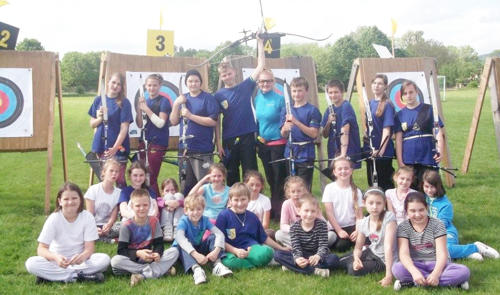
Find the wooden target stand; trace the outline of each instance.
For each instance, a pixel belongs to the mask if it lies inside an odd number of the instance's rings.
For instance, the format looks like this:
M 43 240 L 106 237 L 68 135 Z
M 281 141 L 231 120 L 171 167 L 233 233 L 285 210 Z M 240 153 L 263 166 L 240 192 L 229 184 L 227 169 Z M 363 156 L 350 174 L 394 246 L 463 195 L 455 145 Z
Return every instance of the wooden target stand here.
M 500 91 L 499 87 L 500 83 L 500 58 L 496 57 L 497 58 L 487 58 L 483 70 L 480 83 L 479 92 L 473 115 L 468 138 L 461 168 L 462 173 L 466 174 L 468 171 L 473 149 L 481 114 L 483 104 L 487 89 L 489 86 L 491 101 L 491 106 L 496 139 L 499 156 L 500 158 Z
M 201 64 L 205 59 L 190 57 L 163 57 L 121 54 L 109 52 L 104 52 L 101 54 L 100 73 L 99 77 L 105 77 L 106 83 L 113 73 L 117 72 L 121 74 L 125 77 L 126 72 L 154 72 L 158 73 L 173 72 L 186 72 L 191 69 L 195 68 L 194 65 Z M 200 72 L 203 82 L 202 89 L 207 92 L 208 78 L 208 64 L 196 69 Z M 178 150 L 178 136 L 170 136 L 168 150 Z M 130 146 L 131 150 L 137 150 L 139 143 L 138 138 L 130 138 Z M 89 187 L 93 182 L 93 172 L 90 168 Z M 101 83 L 98 83 L 98 93 L 101 93 Z M 126 89 L 126 84 L 122 86 Z
M 18 152 L 41 151 L 47 150 L 47 161 L 46 176 L 44 210 L 47 215 L 50 210 L 50 194 L 53 159 L 53 153 L 54 99 L 57 93 L 59 116 L 61 143 L 61 153 L 63 165 L 63 173 L 64 181 L 67 181 L 67 167 L 63 120 L 62 91 L 60 65 L 58 54 L 50 52 L 38 51 L 23 52 L 15 51 L 3 51 L 0 55 L 0 68 L 32 68 L 33 96 L 33 136 L 29 137 L 8 137 L 0 138 L 0 152 Z
M 437 80 L 437 74 L 435 60 L 432 58 L 392 58 L 388 59 L 376 58 L 358 58 L 353 63 L 347 90 L 347 97 L 350 102 L 355 83 L 358 90 L 358 100 L 363 129 L 366 135 L 366 117 L 363 97 L 361 91 L 364 84 L 367 92 L 368 99 L 375 97 L 370 87 L 371 81 L 377 73 L 404 72 L 424 72 L 427 85 L 429 88 L 429 82 L 430 72 L 434 73 L 433 77 L 435 88 L 434 90 L 437 96 L 437 105 L 439 112 L 439 116 L 444 124 L 445 123 L 440 97 Z M 444 151 L 441 151 L 442 155 L 442 159 L 441 164 L 448 168 L 453 168 L 451 161 L 449 147 L 447 141 L 445 126 L 442 130 L 444 142 Z M 453 187 L 455 183 L 455 178 L 448 173 L 444 173 L 447 187 Z
M 319 109 L 318 92 L 316 74 L 316 68 L 312 57 L 288 57 L 284 58 L 269 58 L 265 61 L 267 69 L 298 69 L 301 77 L 303 77 L 309 82 L 309 89 L 308 94 L 309 102 Z M 236 71 L 236 82 L 239 83 L 243 80 L 242 68 L 256 68 L 257 64 L 257 58 L 250 56 L 228 56 L 229 59 L 233 67 Z M 326 167 L 323 158 L 323 148 L 321 142 L 321 136 L 320 134 L 316 140 L 316 144 L 318 151 L 319 168 L 322 170 Z M 328 181 L 329 180 L 320 173 L 320 182 L 322 190 Z M 219 88 L 223 84 L 219 81 Z M 292 81 L 286 81 L 289 83 Z

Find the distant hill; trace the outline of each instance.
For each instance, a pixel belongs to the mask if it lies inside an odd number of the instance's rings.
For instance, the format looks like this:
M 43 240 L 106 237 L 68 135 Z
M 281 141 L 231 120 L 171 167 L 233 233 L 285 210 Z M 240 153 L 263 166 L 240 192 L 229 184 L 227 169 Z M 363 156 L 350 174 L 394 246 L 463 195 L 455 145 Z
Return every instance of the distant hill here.
M 500 49 L 498 49 L 493 51 L 490 53 L 477 56 L 483 61 L 488 57 L 500 57 Z

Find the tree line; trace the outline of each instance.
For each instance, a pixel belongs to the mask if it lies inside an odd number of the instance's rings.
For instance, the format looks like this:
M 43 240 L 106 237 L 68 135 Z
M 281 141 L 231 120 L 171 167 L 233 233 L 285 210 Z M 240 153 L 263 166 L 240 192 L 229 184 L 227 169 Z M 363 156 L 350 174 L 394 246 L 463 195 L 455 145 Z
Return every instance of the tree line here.
M 283 44 L 281 48 L 281 57 L 294 56 L 311 56 L 316 63 L 317 75 L 317 80 L 320 86 L 324 85 L 329 79 L 334 78 L 342 80 L 347 84 L 353 60 L 359 58 L 378 57 L 371 43 L 382 45 L 391 48 L 391 42 L 387 35 L 374 26 L 363 26 L 353 32 L 338 39 L 335 43 L 321 46 L 316 43 Z M 440 41 L 424 38 L 424 31 L 408 31 L 395 41 L 395 57 L 432 57 L 436 59 L 438 68 L 438 74 L 446 76 L 446 86 L 469 85 L 477 86 L 485 56 L 480 56 L 471 46 L 467 45 L 458 47 L 445 45 Z M 96 90 L 99 77 L 100 52 L 67 52 L 61 62 L 61 70 L 63 91 L 82 93 Z M 212 91 L 217 89 L 218 83 L 218 77 L 216 66 L 225 55 L 255 55 L 254 49 L 246 44 L 241 44 L 236 46 L 229 48 L 211 60 L 208 85 Z M 185 49 L 181 46 L 175 48 L 175 56 L 187 56 L 205 58 L 210 56 L 221 48 L 228 45 L 230 40 L 222 43 L 212 51 L 207 50 Z M 16 50 L 43 50 L 41 43 L 35 39 L 25 39 L 17 45 Z M 495 50 L 488 56 L 500 56 L 500 50 Z

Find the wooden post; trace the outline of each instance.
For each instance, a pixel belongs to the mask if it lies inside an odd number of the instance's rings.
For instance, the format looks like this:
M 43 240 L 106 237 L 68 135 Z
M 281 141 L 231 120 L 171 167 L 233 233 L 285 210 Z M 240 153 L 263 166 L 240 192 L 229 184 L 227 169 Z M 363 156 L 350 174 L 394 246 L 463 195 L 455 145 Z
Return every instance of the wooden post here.
M 349 82 L 346 93 L 346 96 L 349 102 L 351 101 L 354 85 L 354 83 L 356 80 L 359 68 L 359 60 L 357 59 L 356 58 L 353 62 L 349 79 Z
M 473 115 L 467 143 L 462 163 L 461 172 L 465 174 L 468 172 L 469 165 L 472 153 L 479 122 L 485 96 L 490 78 L 490 74 L 493 69 L 494 62 L 491 58 L 487 58 L 483 70 L 480 83 L 479 94 L 476 103 Z M 496 109 L 492 109 L 493 112 Z
M 495 129 L 495 133 L 497 145 L 497 149 L 500 157 L 500 105 L 498 93 L 498 79 L 497 72 L 499 66 L 500 68 L 500 63 L 493 63 L 491 70 L 492 71 L 490 75 L 489 84 L 491 100 L 491 106 L 493 118 L 493 121 Z
M 64 182 L 68 182 L 67 169 L 67 165 L 66 150 L 64 132 L 63 112 L 62 89 L 61 77 L 60 66 L 60 62 L 58 56 L 56 56 L 56 64 L 55 68 L 56 76 L 56 88 L 58 100 L 59 121 L 60 125 L 61 148 L 63 167 L 63 176 Z
M 54 103 L 55 91 L 55 87 L 50 87 L 50 97 L 48 110 L 49 112 L 48 124 L 47 149 L 47 158 L 46 179 L 45 194 L 44 211 L 47 216 L 50 209 L 50 200 L 51 180 L 53 160 L 53 138 L 54 116 Z M 56 63 L 54 62 L 50 71 L 50 84 L 54 85 L 55 81 L 56 71 Z

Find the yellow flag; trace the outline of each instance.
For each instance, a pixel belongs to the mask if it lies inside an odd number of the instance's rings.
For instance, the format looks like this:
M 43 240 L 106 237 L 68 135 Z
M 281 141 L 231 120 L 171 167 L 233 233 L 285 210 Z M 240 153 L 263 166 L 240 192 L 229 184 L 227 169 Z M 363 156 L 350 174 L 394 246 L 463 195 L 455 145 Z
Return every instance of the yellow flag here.
M 9 4 L 9 2 L 5 0 L 0 0 L 0 7 L 5 5 L 8 4 Z
M 275 26 L 275 23 L 274 19 L 267 17 L 265 18 L 264 19 L 264 23 L 266 30 L 269 30 Z
M 162 29 L 163 23 L 163 14 L 161 9 L 160 12 L 160 21 L 159 19 L 160 23 L 160 31 Z
M 393 18 L 391 18 L 392 26 L 392 35 L 396 35 L 395 34 L 397 30 L 397 23 L 395 19 Z

